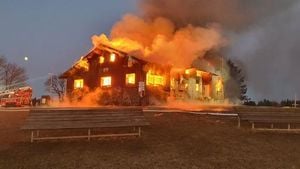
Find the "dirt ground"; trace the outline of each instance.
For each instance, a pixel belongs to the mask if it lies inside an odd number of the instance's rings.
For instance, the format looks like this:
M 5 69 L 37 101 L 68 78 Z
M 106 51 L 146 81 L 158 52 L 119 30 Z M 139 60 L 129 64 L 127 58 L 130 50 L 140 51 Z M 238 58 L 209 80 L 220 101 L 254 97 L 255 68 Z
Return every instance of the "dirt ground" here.
M 137 168 L 150 169 L 173 169 L 177 168 L 190 169 L 202 168 L 207 169 L 251 169 L 255 168 L 268 169 L 295 169 L 300 168 L 300 134 L 287 133 L 261 132 L 252 132 L 248 128 L 236 129 L 236 120 L 232 117 L 217 117 L 198 115 L 171 113 L 145 113 L 147 119 L 151 122 L 151 126 L 144 128 L 141 138 L 117 138 L 101 140 L 96 139 L 89 142 L 85 140 L 57 141 L 38 142 L 33 144 L 29 143 L 29 133 L 25 133 L 19 130 L 19 128 L 28 114 L 27 112 L 6 112 L 0 111 L 0 169 L 56 169 L 60 168 L 69 169 L 94 169 L 98 168 L 109 169 L 121 168 L 124 169 L 133 169 Z

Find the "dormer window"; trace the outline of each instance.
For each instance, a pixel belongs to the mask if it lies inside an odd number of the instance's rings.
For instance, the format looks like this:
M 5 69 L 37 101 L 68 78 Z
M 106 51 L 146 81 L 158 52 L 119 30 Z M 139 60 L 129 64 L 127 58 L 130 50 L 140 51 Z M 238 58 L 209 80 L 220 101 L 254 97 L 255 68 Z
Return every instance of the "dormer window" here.
M 99 63 L 102 64 L 104 63 L 105 59 L 103 56 L 100 56 L 99 59 Z
M 115 62 L 116 58 L 116 54 L 115 53 L 111 53 L 110 56 L 110 62 Z
M 132 67 L 133 65 L 133 58 L 129 56 L 128 61 L 128 67 Z

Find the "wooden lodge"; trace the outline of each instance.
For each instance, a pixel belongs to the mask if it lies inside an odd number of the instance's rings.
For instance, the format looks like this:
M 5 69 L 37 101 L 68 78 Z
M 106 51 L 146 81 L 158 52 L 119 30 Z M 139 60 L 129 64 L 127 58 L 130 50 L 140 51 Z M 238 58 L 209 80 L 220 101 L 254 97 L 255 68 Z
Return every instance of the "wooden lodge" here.
M 112 97 L 119 99 L 119 101 L 114 101 L 112 104 L 131 105 L 151 104 L 150 98 L 161 100 L 166 100 L 166 97 L 173 96 L 179 99 L 194 99 L 199 100 L 222 99 L 224 98 L 223 91 L 223 86 L 221 82 L 221 77 L 212 73 L 199 70 L 193 68 L 179 71 L 172 71 L 171 66 L 167 66 L 156 63 L 151 63 L 137 57 L 129 55 L 129 54 L 105 45 L 101 45 L 94 49 L 84 56 L 69 69 L 59 77 L 66 80 L 67 95 L 71 98 L 79 99 L 89 92 L 93 92 L 100 89 L 102 94 L 107 93 L 111 95 L 110 99 L 114 100 Z M 102 100 L 108 99 L 106 94 Z M 111 104 L 111 103 L 108 102 L 104 104 Z M 78 93 L 80 93 L 80 97 L 78 97 Z

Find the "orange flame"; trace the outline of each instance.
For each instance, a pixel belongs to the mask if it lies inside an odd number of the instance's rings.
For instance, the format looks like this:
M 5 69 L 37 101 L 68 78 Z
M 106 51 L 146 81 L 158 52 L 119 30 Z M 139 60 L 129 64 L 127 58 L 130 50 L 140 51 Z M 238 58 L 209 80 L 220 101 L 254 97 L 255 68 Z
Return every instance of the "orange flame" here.
M 207 27 L 195 27 L 191 25 L 175 30 L 175 25 L 169 20 L 165 18 L 157 18 L 152 21 L 146 21 L 136 16 L 130 15 L 125 15 L 123 19 L 114 25 L 109 38 L 105 34 L 98 35 L 100 36 L 95 35 L 92 37 L 92 41 L 95 48 L 101 44 L 107 45 L 120 50 L 137 56 L 152 62 L 160 63 L 172 65 L 180 68 L 189 67 L 193 60 L 204 55 L 206 51 L 224 45 L 224 40 L 221 35 L 218 27 L 214 25 L 211 25 Z

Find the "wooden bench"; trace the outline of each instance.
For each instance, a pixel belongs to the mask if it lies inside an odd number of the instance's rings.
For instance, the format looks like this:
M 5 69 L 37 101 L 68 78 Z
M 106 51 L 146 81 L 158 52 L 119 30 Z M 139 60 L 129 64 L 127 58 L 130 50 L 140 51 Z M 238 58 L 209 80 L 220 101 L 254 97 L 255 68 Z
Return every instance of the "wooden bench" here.
M 240 112 L 242 113 L 238 113 L 238 128 L 242 127 L 241 126 L 241 121 L 247 121 L 251 124 L 251 128 L 254 130 L 266 130 L 285 131 L 300 131 L 300 129 L 298 128 L 293 128 L 292 129 L 291 124 L 300 124 L 300 113 L 292 112 Z M 269 128 L 263 127 L 255 127 L 255 124 L 269 124 L 270 126 Z M 287 128 L 275 128 L 275 124 L 287 125 Z
M 89 140 L 92 138 L 101 137 L 128 136 L 141 136 L 141 127 L 149 125 L 149 122 L 145 118 L 142 111 L 142 108 L 91 108 L 87 109 L 34 109 L 30 110 L 29 115 L 24 124 L 21 128 L 23 130 L 31 130 L 31 142 L 38 140 L 66 139 L 85 138 Z M 46 136 L 42 137 L 40 134 L 40 131 L 56 130 L 65 130 L 67 129 L 79 129 L 86 130 L 86 134 L 82 135 L 62 136 Z M 109 128 L 124 128 L 122 127 L 133 128 L 132 132 L 121 133 L 117 134 L 100 134 L 92 133 L 92 129 Z

